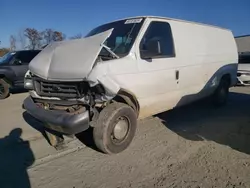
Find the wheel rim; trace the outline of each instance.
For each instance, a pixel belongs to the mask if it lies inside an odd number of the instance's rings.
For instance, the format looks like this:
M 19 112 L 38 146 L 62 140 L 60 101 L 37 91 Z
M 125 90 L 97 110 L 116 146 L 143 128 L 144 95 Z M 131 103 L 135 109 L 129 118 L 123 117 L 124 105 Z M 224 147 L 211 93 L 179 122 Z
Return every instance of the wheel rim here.
M 128 133 L 129 129 L 129 122 L 127 118 L 125 117 L 120 117 L 116 122 L 114 128 L 113 127 L 112 138 L 113 140 L 120 141 L 124 140 Z
M 5 90 L 4 86 L 1 84 L 0 85 L 0 96 L 2 96 L 4 94 Z

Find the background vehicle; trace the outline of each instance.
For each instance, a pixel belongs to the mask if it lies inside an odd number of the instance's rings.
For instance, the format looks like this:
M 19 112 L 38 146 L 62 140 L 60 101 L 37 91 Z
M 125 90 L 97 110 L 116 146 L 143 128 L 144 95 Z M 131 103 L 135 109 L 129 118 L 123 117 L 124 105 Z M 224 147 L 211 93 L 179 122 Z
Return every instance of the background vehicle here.
M 250 84 L 250 51 L 249 53 L 239 54 L 239 60 L 237 76 L 238 80 L 238 85 L 249 86 Z
M 25 73 L 26 73 L 28 69 L 28 65 L 33 58 L 41 51 L 39 50 L 25 50 L 21 51 L 16 51 L 10 52 L 4 55 L 0 60 L 0 99 L 2 99 L 6 98 L 9 94 L 9 89 L 12 88 L 23 88 L 24 80 Z
M 29 71 L 25 79 L 28 84 L 29 81 L 30 96 L 24 100 L 24 107 L 31 115 L 44 122 L 44 126 L 63 135 L 74 134 L 87 130 L 89 126 L 93 126 L 93 135 L 96 146 L 105 153 L 118 153 L 126 149 L 131 142 L 135 134 L 138 119 L 154 115 L 198 100 L 205 97 L 211 96 L 216 105 L 226 104 L 229 88 L 237 83 L 237 66 L 238 58 L 237 47 L 231 31 L 226 29 L 180 20 L 150 16 L 146 16 L 119 20 L 102 25 L 94 29 L 83 39 L 54 43 L 44 48 L 40 54 L 33 59 L 29 66 Z M 53 144 L 57 144 L 53 138 Z

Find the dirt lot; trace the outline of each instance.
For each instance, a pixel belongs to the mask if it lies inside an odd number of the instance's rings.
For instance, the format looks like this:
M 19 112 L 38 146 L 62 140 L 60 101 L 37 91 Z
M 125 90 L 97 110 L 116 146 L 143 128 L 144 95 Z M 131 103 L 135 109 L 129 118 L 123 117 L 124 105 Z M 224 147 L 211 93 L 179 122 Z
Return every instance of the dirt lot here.
M 228 105 L 222 108 L 216 109 L 208 103 L 201 102 L 155 116 L 139 122 L 137 134 L 131 146 L 125 151 L 117 155 L 108 156 L 95 151 L 90 138 L 84 134 L 79 137 L 87 146 L 76 151 L 48 161 L 39 165 L 31 166 L 27 171 L 23 164 L 17 162 L 20 157 L 25 158 L 28 162 L 28 152 L 23 152 L 24 147 L 14 156 L 10 168 L 0 156 L 1 162 L 5 164 L 5 169 L 8 166 L 12 179 L 16 176 L 20 182 L 17 182 L 16 187 L 71 188 L 105 187 L 109 188 L 128 187 L 142 187 L 146 188 L 159 187 L 192 187 L 196 188 L 201 187 L 250 187 L 250 89 L 246 88 L 235 88 L 231 91 Z M 10 187 L 11 178 L 4 180 L 0 178 L 3 182 L 0 187 Z M 23 157 L 22 153 L 26 153 L 27 155 Z M 17 118 L 22 115 L 17 113 Z M 13 151 L 13 148 L 6 151 Z

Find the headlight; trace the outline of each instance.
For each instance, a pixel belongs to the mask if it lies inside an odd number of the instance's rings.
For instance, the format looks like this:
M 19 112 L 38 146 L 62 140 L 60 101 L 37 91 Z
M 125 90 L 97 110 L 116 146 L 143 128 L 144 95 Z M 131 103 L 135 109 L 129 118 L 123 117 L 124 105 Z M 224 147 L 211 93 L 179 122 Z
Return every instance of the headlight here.
M 28 70 L 25 75 L 24 80 L 24 88 L 30 90 L 34 89 L 33 88 L 33 83 L 31 74 L 29 70 Z
M 31 73 L 29 69 L 25 74 L 24 78 L 26 79 L 27 78 L 31 78 Z

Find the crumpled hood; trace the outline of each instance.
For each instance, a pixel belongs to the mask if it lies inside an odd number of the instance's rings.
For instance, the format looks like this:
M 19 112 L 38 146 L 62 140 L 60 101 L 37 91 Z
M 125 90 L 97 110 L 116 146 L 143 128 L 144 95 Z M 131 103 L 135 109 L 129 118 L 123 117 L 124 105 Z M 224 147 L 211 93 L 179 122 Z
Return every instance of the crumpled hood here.
M 111 34 L 113 29 L 111 29 L 106 31 L 90 37 L 85 38 L 59 42 L 55 42 L 47 46 L 30 62 L 29 66 L 29 70 L 34 74 L 44 79 L 50 80 L 71 81 L 77 81 L 82 80 L 87 77 L 91 70 L 96 59 L 102 48 L 103 43 Z

